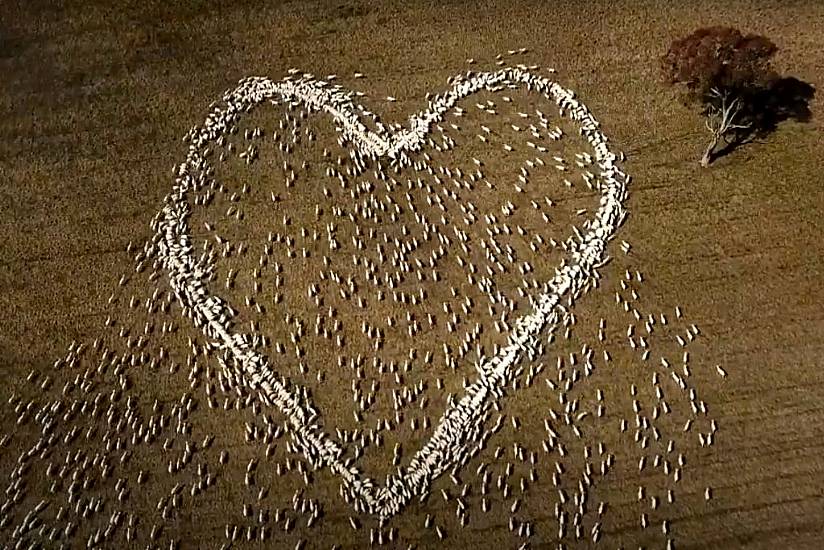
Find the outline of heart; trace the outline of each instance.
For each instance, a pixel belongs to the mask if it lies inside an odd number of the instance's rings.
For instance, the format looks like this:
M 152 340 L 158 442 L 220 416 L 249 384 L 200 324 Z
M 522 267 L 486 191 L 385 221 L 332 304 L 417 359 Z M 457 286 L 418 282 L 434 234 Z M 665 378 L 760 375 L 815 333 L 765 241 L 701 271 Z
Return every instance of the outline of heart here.
M 425 497 L 433 480 L 455 465 L 464 464 L 482 448 L 489 433 L 480 430 L 489 415 L 490 397 L 501 397 L 509 380 L 519 375 L 518 365 L 525 353 L 533 354 L 535 339 L 547 325 L 557 325 L 560 313 L 567 310 L 560 300 L 567 295 L 567 308 L 588 289 L 595 271 L 606 264 L 606 245 L 627 216 L 623 204 L 630 179 L 614 163 L 616 156 L 606 147 L 607 139 L 586 107 L 575 99 L 573 92 L 520 68 L 507 68 L 493 72 L 469 73 L 455 79 L 451 91 L 430 101 L 429 110 L 410 117 L 409 126 L 385 138 L 367 129 L 358 119 L 350 93 L 325 87 L 325 83 L 310 79 L 273 81 L 261 76 L 242 79 L 236 89 L 224 93 L 225 111 L 216 106 L 207 118 L 205 128 L 193 128 L 187 136 L 191 142 L 186 161 L 181 164 L 172 193 L 166 196 L 165 205 L 152 222 L 158 255 L 169 276 L 170 284 L 187 315 L 217 349 L 228 351 L 243 368 L 245 381 L 267 406 L 277 405 L 292 425 L 292 437 L 314 469 L 329 467 L 342 481 L 342 495 L 359 512 L 373 513 L 384 520 L 398 513 L 413 497 Z M 445 113 L 459 100 L 479 90 L 502 84 L 519 84 L 542 94 L 570 113 L 570 119 L 581 123 L 581 133 L 593 146 L 604 184 L 598 213 L 584 224 L 590 231 L 582 235 L 574 226 L 577 244 L 549 282 L 550 291 L 535 298 L 535 310 L 518 318 L 499 353 L 476 366 L 479 376 L 459 402 L 447 408 L 428 442 L 415 454 L 406 470 L 388 478 L 386 487 L 378 488 L 372 479 L 362 477 L 357 466 L 347 467 L 340 459 L 345 450 L 319 427 L 320 413 L 271 368 L 265 356 L 254 351 L 248 338 L 230 331 L 224 321 L 233 315 L 231 307 L 218 297 L 207 294 L 205 270 L 194 258 L 186 220 L 191 210 L 185 194 L 210 176 L 211 167 L 199 150 L 227 129 L 229 120 L 265 100 L 296 102 L 330 114 L 344 134 L 363 154 L 375 159 L 386 156 L 403 167 L 411 164 L 406 153 L 420 150 L 431 124 L 442 120 Z

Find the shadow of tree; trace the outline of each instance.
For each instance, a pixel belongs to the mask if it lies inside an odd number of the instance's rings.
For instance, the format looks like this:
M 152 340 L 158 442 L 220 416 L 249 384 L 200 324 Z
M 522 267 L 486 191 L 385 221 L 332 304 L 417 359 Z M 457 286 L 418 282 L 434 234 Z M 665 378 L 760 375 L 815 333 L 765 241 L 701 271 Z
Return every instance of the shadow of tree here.
M 725 137 L 726 145 L 712 155 L 712 160 L 716 160 L 731 153 L 741 146 L 754 141 L 763 139 L 776 131 L 780 123 L 787 120 L 795 120 L 799 122 L 807 122 L 813 117 L 809 105 L 815 94 L 815 87 L 808 83 L 793 77 L 783 77 L 775 80 L 768 86 L 751 95 L 744 103 L 745 107 L 739 114 L 739 124 L 749 124 L 749 128 L 739 129 Z

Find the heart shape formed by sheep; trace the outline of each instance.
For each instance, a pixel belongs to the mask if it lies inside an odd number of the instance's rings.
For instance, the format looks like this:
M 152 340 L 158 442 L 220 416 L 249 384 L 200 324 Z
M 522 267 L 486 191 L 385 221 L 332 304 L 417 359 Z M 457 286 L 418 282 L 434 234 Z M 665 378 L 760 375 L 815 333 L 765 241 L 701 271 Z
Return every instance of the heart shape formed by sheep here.
M 616 157 L 608 149 L 597 122 L 571 92 L 548 80 L 519 68 L 472 74 L 457 80 L 449 92 L 430 101 L 429 110 L 411 117 L 407 127 L 390 134 L 370 131 L 358 118 L 350 94 L 311 79 L 273 81 L 260 77 L 245 78 L 236 89 L 224 95 L 225 108 L 215 107 L 203 128 L 192 130 L 190 151 L 165 205 L 154 221 L 159 256 L 185 312 L 216 348 L 229 354 L 240 368 L 244 385 L 255 391 L 266 405 L 278 407 L 290 422 L 295 443 L 314 468 L 328 468 L 342 480 L 343 494 L 356 510 L 386 518 L 398 513 L 411 499 L 423 494 L 437 476 L 469 459 L 483 444 L 483 426 L 492 400 L 502 395 L 504 386 L 516 375 L 517 364 L 524 355 L 534 352 L 538 336 L 548 327 L 557 324 L 562 313 L 591 283 L 596 270 L 604 261 L 607 243 L 625 217 L 626 177 L 614 163 Z M 267 357 L 257 351 L 250 338 L 231 329 L 232 306 L 208 291 L 209 269 L 194 256 L 189 219 L 192 210 L 187 197 L 205 185 L 214 172 L 207 159 L 208 145 L 222 135 L 240 115 L 263 101 L 289 102 L 328 113 L 356 151 L 356 158 L 387 159 L 398 169 L 411 165 L 410 157 L 422 150 L 430 131 L 459 100 L 481 90 L 499 87 L 522 87 L 556 102 L 580 128 L 581 135 L 592 145 L 599 170 L 601 199 L 595 215 L 584 223 L 585 232 L 570 240 L 569 254 L 543 286 L 544 291 L 530 299 L 534 310 L 517 318 L 498 352 L 476 365 L 477 379 L 466 387 L 464 396 L 447 408 L 427 443 L 415 454 L 405 469 L 387 478 L 387 485 L 379 487 L 342 457 L 345 449 L 320 427 L 322 417 L 305 393 L 276 372 Z

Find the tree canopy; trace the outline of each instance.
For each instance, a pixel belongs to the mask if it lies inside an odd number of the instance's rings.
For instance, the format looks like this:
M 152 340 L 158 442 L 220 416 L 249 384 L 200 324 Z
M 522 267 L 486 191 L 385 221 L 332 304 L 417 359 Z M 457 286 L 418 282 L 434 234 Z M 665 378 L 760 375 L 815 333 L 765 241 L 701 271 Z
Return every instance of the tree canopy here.
M 747 139 L 773 130 L 778 121 L 790 118 L 807 120 L 811 114 L 807 104 L 815 92 L 812 86 L 794 78 L 781 78 L 772 66 L 771 61 L 778 48 L 771 40 L 763 36 L 752 34 L 743 35 L 739 30 L 729 27 L 715 26 L 699 29 L 684 37 L 673 41 L 667 53 L 660 58 L 660 66 L 666 82 L 672 85 L 680 84 L 685 88 L 687 100 L 700 105 L 712 138 L 702 158 L 702 165 L 707 166 L 712 161 L 716 146 L 721 138 L 731 144 L 741 143 Z
M 778 49 L 776 45 L 766 37 L 752 34 L 745 35 L 733 28 L 717 26 L 699 29 L 685 37 L 674 41 L 668 51 L 661 59 L 661 66 L 668 81 L 672 84 L 681 83 L 685 85 L 691 97 L 697 100 L 712 101 L 712 89 L 737 95 L 752 93 L 770 86 L 778 77 L 771 65 L 771 59 Z

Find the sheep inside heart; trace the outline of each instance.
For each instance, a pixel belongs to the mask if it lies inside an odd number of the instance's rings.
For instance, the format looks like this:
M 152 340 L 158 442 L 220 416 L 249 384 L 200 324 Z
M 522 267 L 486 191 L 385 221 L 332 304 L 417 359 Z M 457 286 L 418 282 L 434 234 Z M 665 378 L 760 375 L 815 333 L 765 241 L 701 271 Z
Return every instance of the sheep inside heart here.
M 561 298 L 582 291 L 622 215 L 623 179 L 588 112 L 560 87 L 523 71 L 511 69 L 461 79 L 449 93 L 432 101 L 430 111 L 411 117 L 408 128 L 388 130 L 364 109 L 352 105 L 347 94 L 311 79 L 272 81 L 248 78 L 211 114 L 204 129 L 193 135 L 189 157 L 158 221 L 162 255 L 173 285 L 193 320 L 224 353 L 223 364 L 241 385 L 258 390 L 264 402 L 281 407 L 292 425 L 295 441 L 314 467 L 330 467 L 344 480 L 345 494 L 358 510 L 389 516 L 426 490 L 432 479 L 468 457 L 485 443 L 483 426 L 490 401 L 515 374 L 517 361 L 540 351 L 539 331 L 556 321 Z M 389 477 L 380 490 L 352 464 L 357 460 L 370 472 L 402 461 L 401 443 L 419 449 L 405 471 Z M 563 117 L 548 118 L 556 104 L 572 101 L 573 119 L 586 124 L 584 133 Z M 378 451 L 382 438 L 397 437 L 391 457 Z M 443 418 L 430 424 L 429 410 L 443 411 Z M 251 109 L 268 98 L 275 109 Z M 205 254 L 196 262 L 191 251 L 202 246 Z

